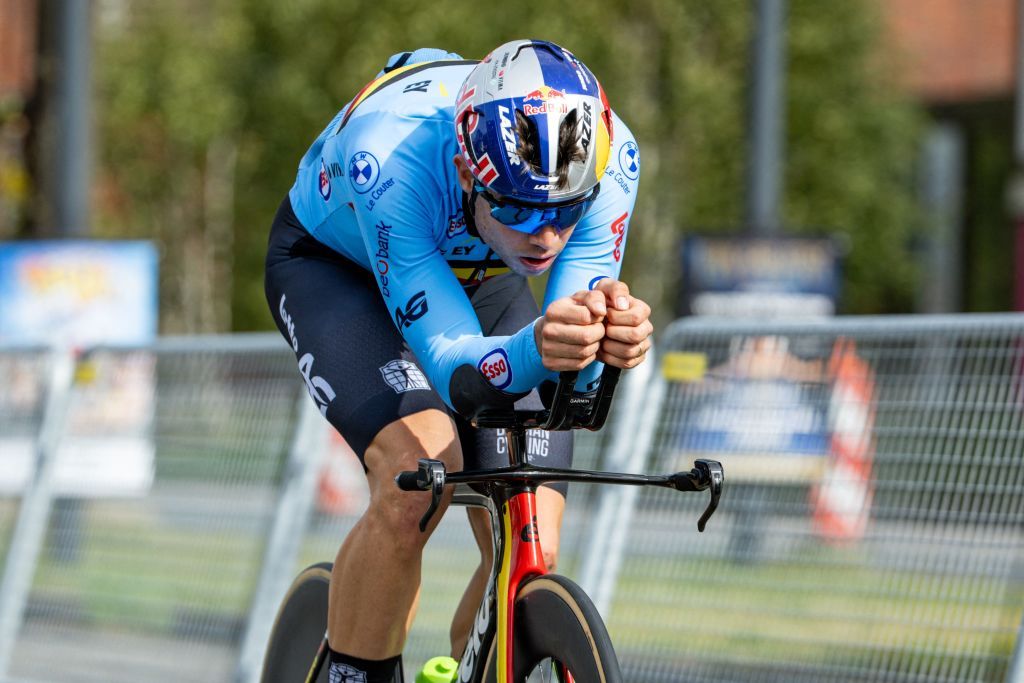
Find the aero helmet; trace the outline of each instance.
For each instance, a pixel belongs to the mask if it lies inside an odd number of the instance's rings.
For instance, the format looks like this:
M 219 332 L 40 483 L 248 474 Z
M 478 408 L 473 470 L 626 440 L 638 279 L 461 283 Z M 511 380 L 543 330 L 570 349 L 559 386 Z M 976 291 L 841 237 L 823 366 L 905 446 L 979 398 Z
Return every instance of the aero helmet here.
M 594 196 L 610 154 L 612 135 L 611 111 L 603 90 L 592 72 L 570 52 L 552 42 L 536 40 L 516 40 L 499 46 L 478 64 L 464 81 L 456 102 L 455 125 L 460 152 L 482 191 L 492 199 L 529 207 L 571 204 Z M 526 160 L 519 156 L 524 148 L 530 153 Z

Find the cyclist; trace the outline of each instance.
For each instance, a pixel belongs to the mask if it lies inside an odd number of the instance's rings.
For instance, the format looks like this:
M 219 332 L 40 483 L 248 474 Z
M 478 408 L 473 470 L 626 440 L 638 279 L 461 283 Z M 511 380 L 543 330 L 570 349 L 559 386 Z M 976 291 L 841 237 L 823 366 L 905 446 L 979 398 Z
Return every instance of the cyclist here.
M 370 505 L 339 549 L 331 578 L 329 628 L 331 682 L 392 681 L 417 600 L 422 550 L 427 538 L 417 527 L 430 495 L 401 493 L 392 480 L 399 471 L 416 469 L 417 457 L 440 458 L 449 470 L 508 465 L 503 439 L 492 430 L 474 430 L 459 414 L 495 397 L 521 401 L 517 406 L 540 408 L 538 386 L 559 371 L 585 368 L 577 385 L 593 390 L 602 361 L 625 369 L 641 362 L 650 345 L 649 307 L 617 279 L 639 177 L 638 147 L 627 127 L 611 110 L 596 77 L 573 54 L 551 42 L 520 40 L 503 44 L 478 63 L 441 50 L 423 49 L 399 54 L 332 119 L 301 160 L 295 182 L 273 221 L 266 265 L 266 296 L 277 325 L 292 347 L 312 400 L 362 459 L 370 491 Z M 486 512 L 469 515 L 483 557 L 454 617 L 451 634 L 453 657 L 463 652 L 490 568 L 491 543 Z M 555 565 L 565 488 L 555 484 L 538 492 L 538 521 L 546 563 Z M 531 437 L 530 460 L 555 467 L 571 465 L 571 434 L 562 432 Z M 550 270 L 542 316 L 525 281 Z

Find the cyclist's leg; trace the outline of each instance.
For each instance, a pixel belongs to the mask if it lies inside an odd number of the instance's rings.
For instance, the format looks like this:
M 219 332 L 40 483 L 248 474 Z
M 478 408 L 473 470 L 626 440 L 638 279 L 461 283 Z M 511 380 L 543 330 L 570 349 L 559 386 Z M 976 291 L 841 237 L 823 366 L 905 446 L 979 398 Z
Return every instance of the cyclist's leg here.
M 461 470 L 461 452 L 450 417 L 445 413 L 432 409 L 402 418 L 380 430 L 366 451 L 365 460 L 371 495 L 368 509 L 346 538 L 337 556 L 332 575 L 329 629 L 331 649 L 366 659 L 378 660 L 397 655 L 402 650 L 419 586 L 421 555 L 426 538 L 439 521 L 448 500 L 444 502 L 425 533 L 420 532 L 418 524 L 429 503 L 429 493 L 413 494 L 400 491 L 394 484 L 394 477 L 399 471 L 416 469 L 417 457 L 441 458 L 451 470 Z
M 429 502 L 428 494 L 401 493 L 390 478 L 400 469 L 414 469 L 417 456 L 441 457 L 452 470 L 461 469 L 461 451 L 454 426 L 441 399 L 431 388 L 396 330 L 369 274 L 312 239 L 297 223 L 286 200 L 274 222 L 267 259 L 266 293 L 276 324 L 294 350 L 307 388 L 322 412 L 364 462 L 371 490 L 371 506 L 340 552 L 331 581 L 332 606 L 330 638 L 333 649 L 355 658 L 377 661 L 399 654 L 419 582 L 418 559 L 425 538 L 417 525 Z

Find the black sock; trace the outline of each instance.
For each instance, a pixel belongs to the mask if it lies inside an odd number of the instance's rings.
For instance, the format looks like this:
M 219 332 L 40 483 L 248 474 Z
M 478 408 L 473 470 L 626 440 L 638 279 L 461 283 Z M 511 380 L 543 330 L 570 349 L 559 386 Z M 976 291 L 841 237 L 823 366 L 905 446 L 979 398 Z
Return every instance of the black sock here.
M 397 667 L 401 659 L 400 655 L 382 660 L 365 660 L 329 649 L 328 665 L 329 669 L 329 683 L 393 683 Z

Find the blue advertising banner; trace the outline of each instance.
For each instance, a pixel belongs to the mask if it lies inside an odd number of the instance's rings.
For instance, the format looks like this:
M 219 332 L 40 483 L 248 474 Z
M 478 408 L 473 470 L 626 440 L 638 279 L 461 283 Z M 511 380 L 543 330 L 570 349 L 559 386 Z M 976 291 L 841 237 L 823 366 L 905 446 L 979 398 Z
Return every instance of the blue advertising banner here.
M 679 312 L 684 315 L 704 315 L 722 317 L 819 317 L 833 315 L 836 311 L 840 287 L 839 251 L 834 240 L 823 238 L 725 236 L 706 236 L 692 235 L 685 239 L 682 251 L 682 288 Z
M 54 346 L 54 353 L 72 353 L 77 364 L 73 391 L 81 398 L 69 410 L 57 454 L 53 485 L 58 495 L 76 497 L 138 496 L 148 492 L 154 477 L 155 447 L 152 436 L 155 395 L 155 358 L 150 352 L 89 352 L 89 347 L 100 345 L 144 346 L 156 338 L 158 314 L 157 291 L 158 255 L 152 243 L 141 241 L 80 241 L 0 242 L 0 346 Z M 32 430 L 0 429 L 0 494 L 17 494 L 25 489 L 37 464 L 38 435 Z M 0 398 L 13 404 L 31 404 L 46 385 L 49 375 L 19 361 L 18 354 L 0 354 Z
M 32 241 L 0 243 L 0 344 L 54 344 L 79 347 L 97 344 L 144 344 L 156 336 L 158 314 L 157 291 L 158 258 L 154 245 L 144 241 Z

